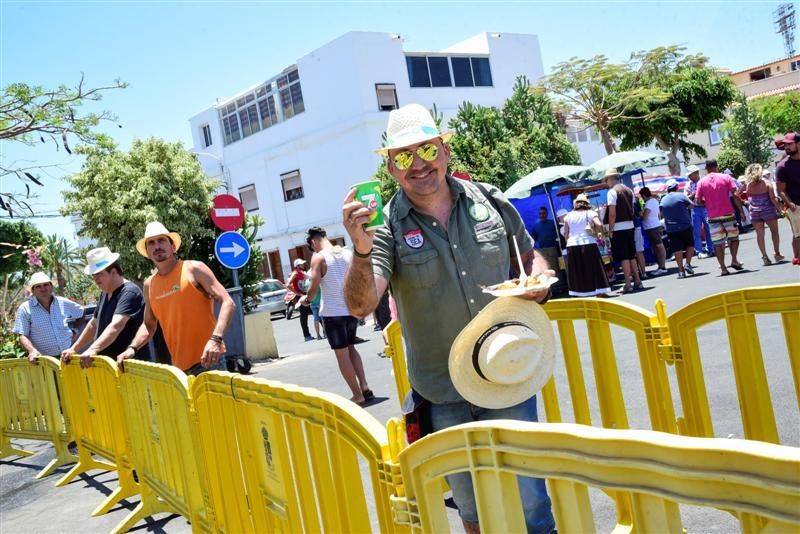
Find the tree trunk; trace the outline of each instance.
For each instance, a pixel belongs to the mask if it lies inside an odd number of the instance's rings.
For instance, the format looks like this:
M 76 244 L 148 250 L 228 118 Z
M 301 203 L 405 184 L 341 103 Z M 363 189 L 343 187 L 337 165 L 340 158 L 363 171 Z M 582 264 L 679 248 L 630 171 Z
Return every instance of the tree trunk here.
M 677 154 L 680 148 L 680 142 L 678 138 L 674 137 L 669 145 L 661 136 L 656 136 L 655 139 L 656 144 L 660 149 L 668 152 L 667 156 L 668 158 L 668 167 L 672 175 L 680 176 L 681 164 L 677 156 Z
M 612 137 L 608 131 L 606 127 L 600 125 L 596 125 L 601 136 L 605 149 L 609 155 L 616 152 L 617 148 Z

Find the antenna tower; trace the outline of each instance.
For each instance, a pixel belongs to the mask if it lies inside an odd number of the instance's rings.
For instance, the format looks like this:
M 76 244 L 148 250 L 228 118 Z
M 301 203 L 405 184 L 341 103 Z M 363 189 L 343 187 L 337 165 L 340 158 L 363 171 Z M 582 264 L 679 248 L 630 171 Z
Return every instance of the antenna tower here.
M 795 7 L 793 3 L 784 3 L 778 5 L 777 9 L 773 12 L 776 32 L 783 36 L 786 56 L 790 57 L 795 55 L 794 36 L 794 31 L 796 27 L 795 11 Z

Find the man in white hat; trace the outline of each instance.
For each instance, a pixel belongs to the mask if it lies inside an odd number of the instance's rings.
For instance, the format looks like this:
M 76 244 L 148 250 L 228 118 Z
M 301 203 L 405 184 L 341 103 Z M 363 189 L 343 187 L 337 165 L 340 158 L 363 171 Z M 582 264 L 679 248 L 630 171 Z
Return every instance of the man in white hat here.
M 703 259 L 714 255 L 714 252 L 711 237 L 711 232 L 708 220 L 707 210 L 704 204 L 699 203 L 696 198 L 696 193 L 697 185 L 700 179 L 700 168 L 696 165 L 690 165 L 686 170 L 687 175 L 689 182 L 684 190 L 687 197 L 693 203 L 692 212 L 693 240 L 694 248 L 698 258 Z M 703 245 L 703 232 L 705 235 L 705 248 Z
M 33 273 L 27 285 L 31 296 L 17 308 L 13 332 L 18 335 L 20 344 L 28 354 L 28 360 L 35 364 L 40 355 L 59 356 L 61 352 L 70 346 L 73 340 L 73 334 L 66 321 L 72 319 L 80 319 L 83 315 L 83 310 L 81 306 L 67 298 L 53 295 L 53 285 L 49 276 L 42 272 Z
M 636 256 L 634 217 L 635 211 L 634 202 L 636 202 L 633 191 L 624 184 L 619 181 L 620 175 L 615 168 L 607 169 L 602 181 L 608 186 L 607 201 L 608 233 L 611 240 L 613 260 L 620 262 L 623 270 L 624 282 L 622 293 L 627 293 L 643 288 L 640 276 Z
M 308 285 L 307 262 L 301 258 L 296 258 L 293 263 L 293 269 L 286 285 L 300 299 L 307 293 Z M 312 341 L 315 339 L 311 334 L 309 329 L 308 320 L 310 313 L 310 304 L 303 300 L 302 302 L 298 302 L 299 306 L 298 310 L 300 314 L 300 325 L 305 341 Z
M 406 342 L 409 379 L 415 393 L 430 402 L 430 421 L 433 431 L 471 421 L 497 419 L 537 420 L 536 401 L 533 395 L 512 406 L 496 409 L 472 404 L 459 393 L 451 378 L 448 362 L 451 345 L 462 330 L 494 297 L 482 292 L 481 287 L 505 281 L 518 262 L 511 260 L 514 248 L 512 238 L 516 238 L 526 273 L 539 273 L 549 270 L 545 260 L 537 253 L 517 211 L 496 188 L 451 177 L 447 171 L 451 151 L 447 143 L 452 133 L 440 132 L 428 110 L 416 103 L 390 112 L 386 135 L 386 145 L 377 152 L 387 157 L 387 169 L 400 185 L 399 191 L 384 207 L 384 226 L 368 233 L 363 226 L 370 218 L 371 210 L 354 199 L 356 190 L 352 189 L 344 199 L 343 222 L 353 243 L 353 260 L 345 281 L 346 302 L 351 314 L 364 317 L 373 311 L 390 282 Z M 555 527 L 543 479 L 520 478 L 520 487 L 529 530 L 537 532 L 551 532 Z M 469 474 L 447 477 L 467 532 L 478 532 L 478 518 Z M 546 290 L 528 296 L 537 301 L 545 301 L 550 291 Z
M 150 222 L 146 227 L 145 236 L 136 243 L 136 251 L 152 260 L 157 272 L 145 280 L 143 292 L 145 301 L 144 320 L 135 337 L 126 350 L 118 355 L 117 360 L 121 367 L 125 359 L 131 358 L 155 333 L 157 326 L 161 326 L 167 346 L 170 352 L 172 364 L 188 374 L 197 375 L 205 370 L 216 369 L 225 370 L 224 354 L 226 349 L 223 338 L 235 310 L 235 304 L 225 289 L 206 265 L 199 261 L 181 260 L 175 255 L 182 245 L 179 233 L 168 231 L 161 222 Z M 214 318 L 214 301 L 220 305 L 218 319 Z
M 125 279 L 119 260 L 119 254 L 113 252 L 107 247 L 98 247 L 87 252 L 87 264 L 83 272 L 92 277 L 96 285 L 102 292 L 100 300 L 90 321 L 73 344 L 61 353 L 61 359 L 67 363 L 81 348 L 86 347 L 80 357 L 82 367 L 89 367 L 92 356 L 99 354 L 115 357 L 127 349 L 143 321 L 144 311 L 144 301 L 141 289 L 135 284 Z M 135 354 L 139 359 L 149 359 L 149 352 L 146 345 Z

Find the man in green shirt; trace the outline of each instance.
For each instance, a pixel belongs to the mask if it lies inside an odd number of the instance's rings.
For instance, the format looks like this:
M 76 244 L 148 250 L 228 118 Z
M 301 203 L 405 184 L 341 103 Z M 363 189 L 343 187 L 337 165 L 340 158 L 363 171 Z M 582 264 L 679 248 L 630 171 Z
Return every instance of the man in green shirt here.
M 528 274 L 548 271 L 547 262 L 536 252 L 518 213 L 496 188 L 454 179 L 446 173 L 451 151 L 447 143 L 452 134 L 439 132 L 429 112 L 422 106 L 411 104 L 390 113 L 386 146 L 378 152 L 387 156 L 387 168 L 401 188 L 384 209 L 385 224 L 372 234 L 362 227 L 369 220 L 370 210 L 354 199 L 355 188 L 347 195 L 343 209 L 343 221 L 353 244 L 354 259 L 345 281 L 345 298 L 353 315 L 365 316 L 372 312 L 389 285 L 396 302 L 407 348 L 409 380 L 414 390 L 431 403 L 431 423 L 434 431 L 470 421 L 501 419 L 536 421 L 536 397 L 515 406 L 495 410 L 469 404 L 455 389 L 448 370 L 448 357 L 453 340 L 493 297 L 482 292 L 482 287 L 505 281 L 518 262 L 511 261 L 513 248 L 512 236 L 516 236 L 525 270 Z M 520 491 L 529 532 L 551 532 L 555 527 L 543 480 L 520 477 Z M 478 531 L 478 519 L 469 473 L 447 477 L 467 533 Z M 548 290 L 529 296 L 542 303 L 549 296 Z

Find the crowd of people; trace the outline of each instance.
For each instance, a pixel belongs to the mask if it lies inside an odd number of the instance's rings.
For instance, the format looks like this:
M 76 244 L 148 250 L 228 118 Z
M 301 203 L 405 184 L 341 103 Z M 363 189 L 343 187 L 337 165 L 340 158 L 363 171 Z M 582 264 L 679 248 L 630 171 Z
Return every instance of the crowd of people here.
M 720 172 L 716 160 L 705 161 L 705 176 L 695 164 L 687 168 L 688 181 L 681 192 L 678 180 L 668 179 L 665 193 L 660 199 L 646 187 L 639 188 L 638 195 L 629 187 L 620 182 L 620 175 L 614 168 L 606 172 L 602 182 L 608 186 L 602 218 L 584 193 L 574 199 L 572 212 L 563 211 L 557 214 L 565 244 L 565 260 L 569 294 L 576 297 L 598 296 L 605 297 L 614 296 L 608 279 L 615 277 L 613 269 L 607 268 L 610 262 L 620 262 L 623 276 L 622 295 L 643 288 L 643 279 L 667 274 L 666 262 L 668 255 L 664 237 L 676 261 L 678 278 L 682 279 L 695 274 L 694 258 L 716 257 L 721 277 L 745 269 L 739 258 L 739 235 L 748 216 L 756 235 L 756 241 L 764 267 L 785 261 L 782 253 L 778 219 L 784 215 L 788 220 L 792 234 L 793 264 L 800 265 L 800 211 L 797 207 L 800 196 L 800 134 L 790 133 L 775 142 L 786 154 L 776 166 L 776 182 L 770 181 L 771 173 L 759 164 L 751 164 L 739 180 L 734 179 L 730 171 Z M 542 208 L 540 219 L 530 232 L 535 239 L 546 233 L 548 241 L 556 239 L 554 225 L 547 218 L 547 210 Z M 648 274 L 645 269 L 643 233 L 648 239 L 657 268 Z M 602 254 L 607 237 L 610 241 L 610 255 L 605 260 Z M 766 229 L 771 233 L 772 254 L 766 249 Z

